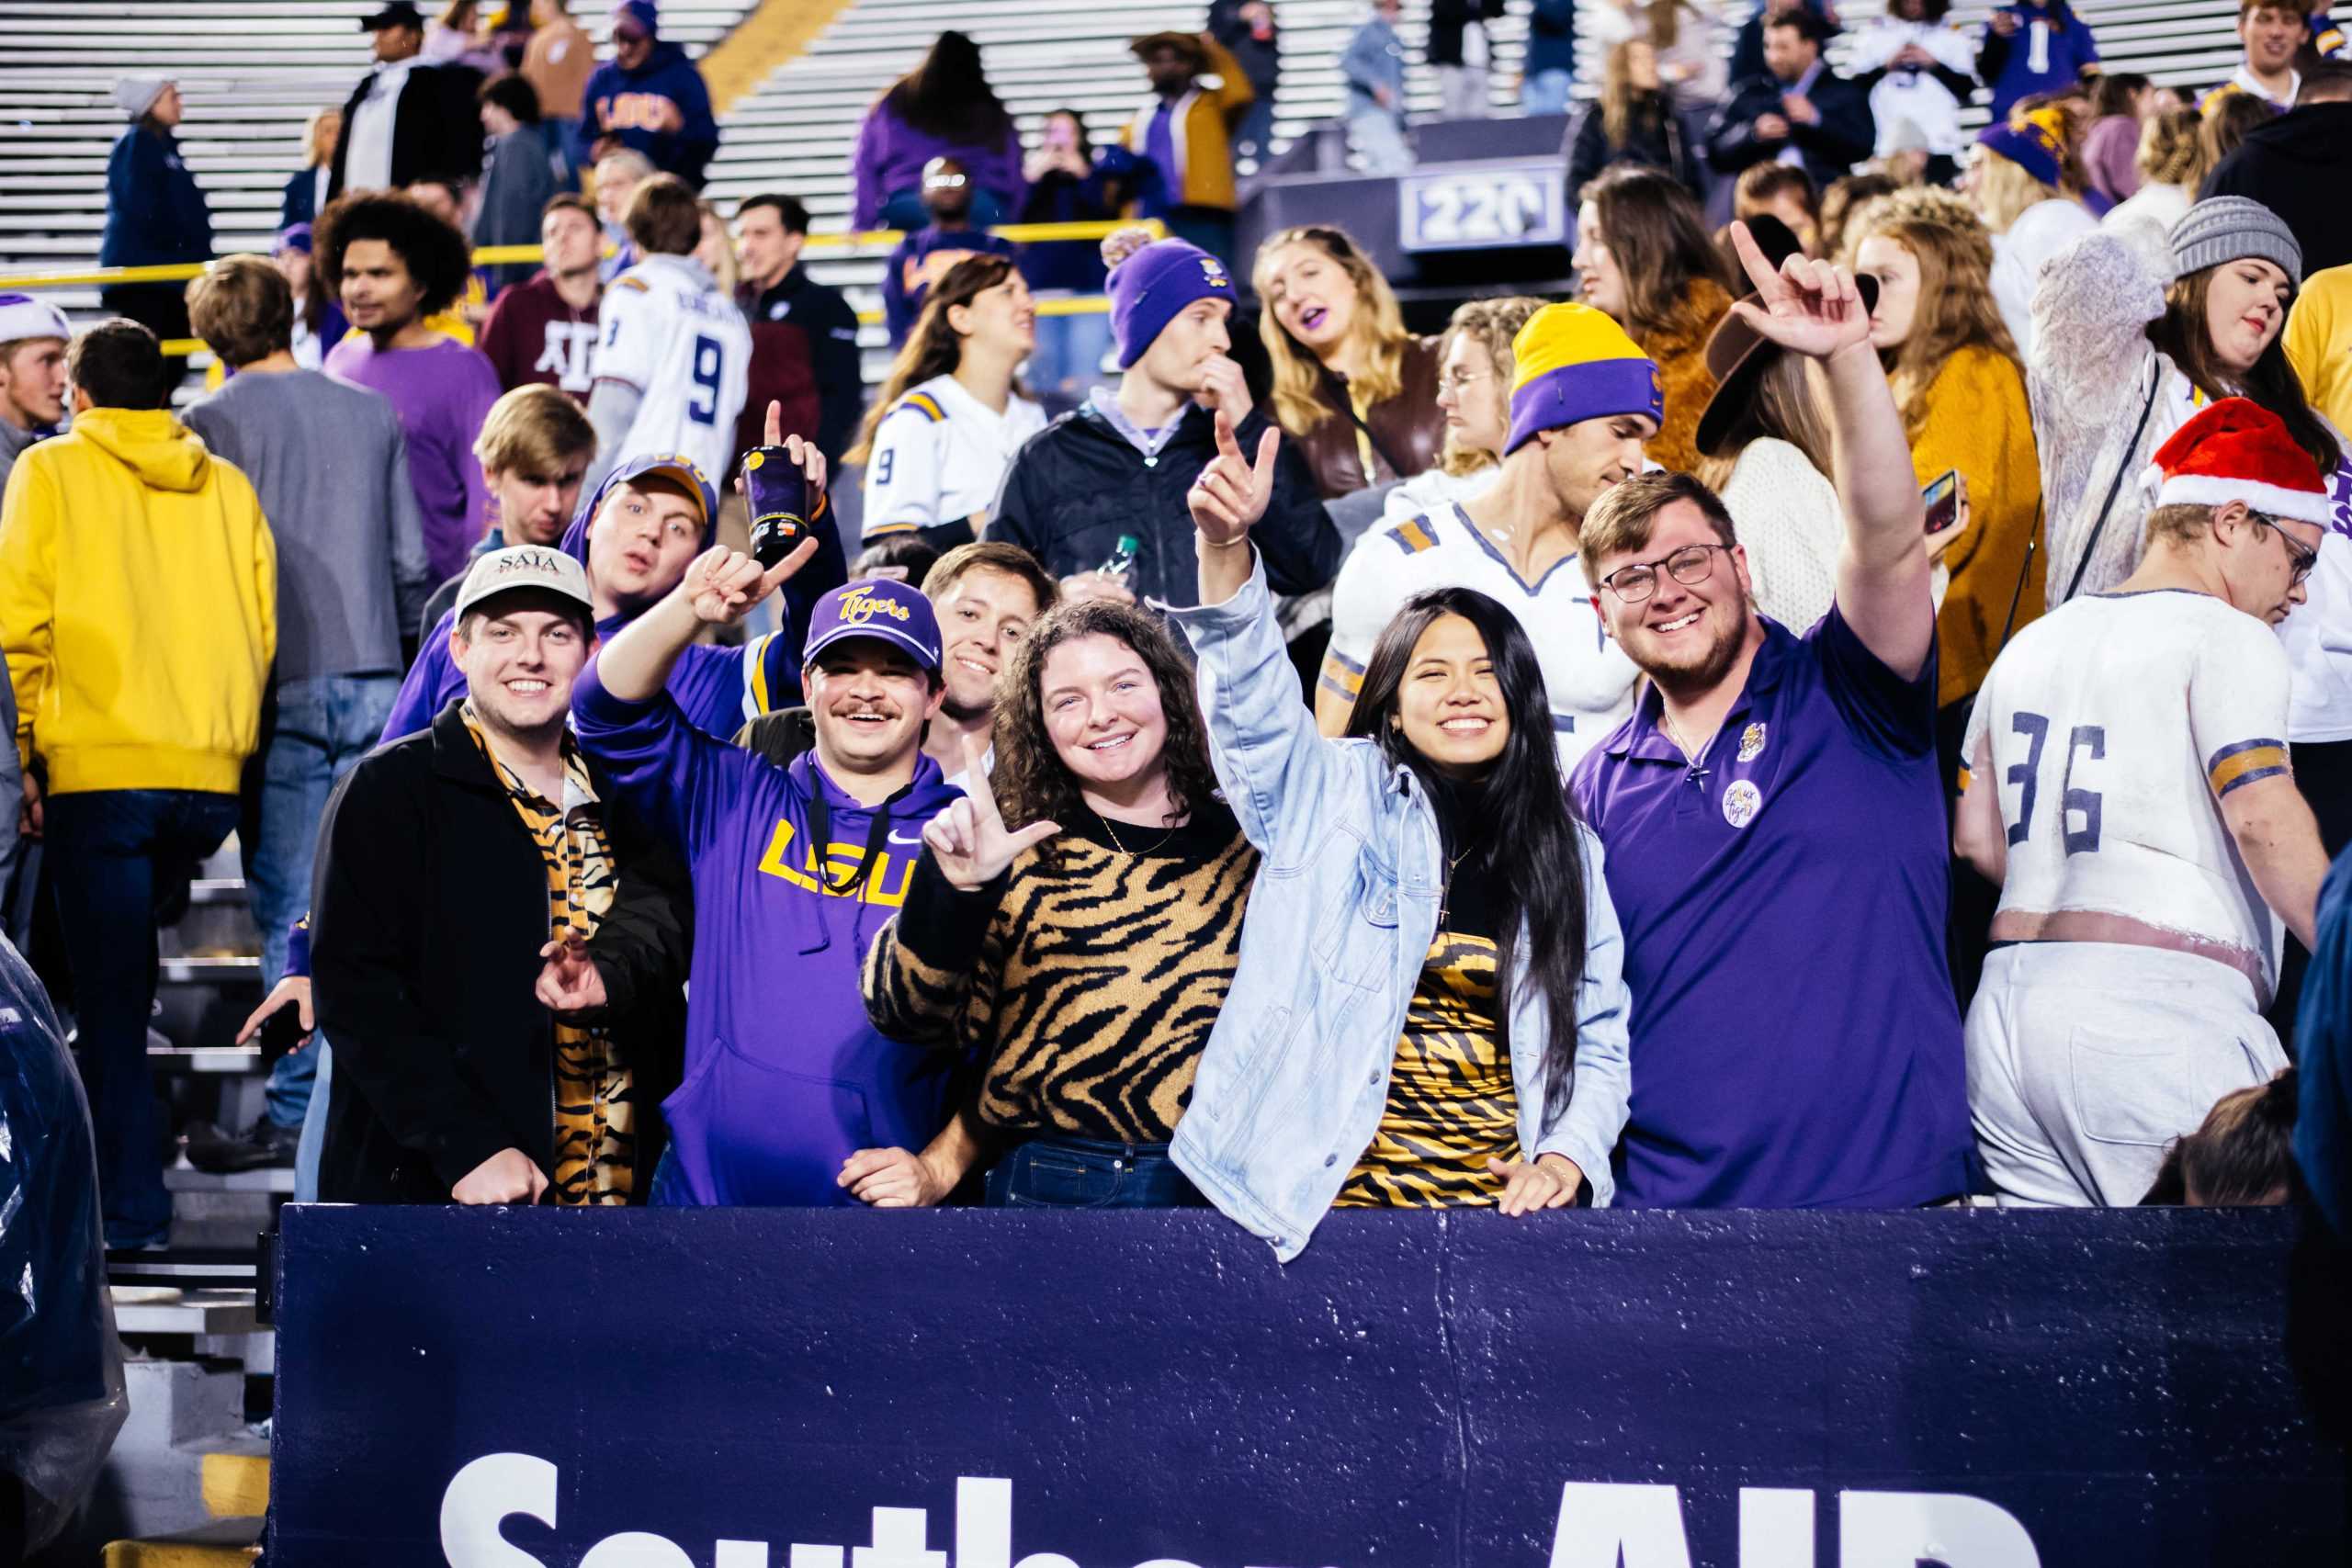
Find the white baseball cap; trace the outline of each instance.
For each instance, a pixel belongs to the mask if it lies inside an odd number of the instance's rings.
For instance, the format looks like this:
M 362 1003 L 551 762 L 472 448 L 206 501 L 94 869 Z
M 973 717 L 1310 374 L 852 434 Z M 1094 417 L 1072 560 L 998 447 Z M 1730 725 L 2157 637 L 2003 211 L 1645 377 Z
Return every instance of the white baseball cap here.
M 460 619 L 486 600 L 516 590 L 536 588 L 575 602 L 594 616 L 594 599 L 582 563 L 556 547 L 522 545 L 488 552 L 478 558 L 468 572 L 456 599 L 455 614 Z
M 48 337 L 70 340 L 73 334 L 67 320 L 58 308 L 47 301 L 23 292 L 0 292 L 0 343 Z

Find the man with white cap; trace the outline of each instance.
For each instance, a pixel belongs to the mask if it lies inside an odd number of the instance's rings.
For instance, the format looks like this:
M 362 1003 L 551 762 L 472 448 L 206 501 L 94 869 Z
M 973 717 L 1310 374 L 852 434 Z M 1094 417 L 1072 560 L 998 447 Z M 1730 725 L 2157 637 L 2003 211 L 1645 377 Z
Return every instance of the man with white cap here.
M 103 267 L 128 267 L 204 262 L 212 255 L 212 232 L 206 199 L 183 159 L 175 133 L 183 115 L 177 84 L 163 76 L 130 76 L 118 80 L 113 93 L 117 105 L 131 122 L 114 142 L 107 162 L 107 210 L 98 259 Z M 165 343 L 188 337 L 187 318 L 179 283 L 107 284 L 99 293 L 105 310 L 141 322 Z
M 318 1191 L 324 1201 L 605 1204 L 643 1201 L 659 1146 L 658 1101 L 673 1083 L 688 894 L 681 870 L 571 739 L 567 722 L 573 684 L 594 646 L 594 596 L 582 563 L 556 548 L 524 545 L 479 557 L 459 592 L 450 646 L 467 683 L 425 729 L 378 750 L 344 778 L 322 822 L 312 944 L 317 1020 L 336 1050 Z M 663 895 L 633 901 L 623 943 L 598 939 L 622 894 L 644 894 L 649 883 Z M 577 1009 L 580 974 L 593 965 L 600 976 L 599 1008 Z
M 19 454 L 41 437 L 58 433 L 67 421 L 66 351 L 72 332 L 62 314 L 52 305 L 25 293 L 0 293 L 0 496 Z M 18 759 L 11 747 L 0 754 L 0 906 L 13 905 L 6 897 L 17 857 L 19 834 L 9 829 L 4 815 L 23 793 Z M 0 719 L 13 735 L 17 721 L 12 687 L 0 683 Z
M 2334 508 L 2319 469 L 2276 414 L 2244 398 L 2226 398 L 2193 415 L 2154 454 L 2155 495 L 2143 562 L 2114 592 L 2077 596 L 2020 632 L 1992 667 L 1973 712 L 1954 847 L 2002 889 L 1990 954 L 1965 1026 L 1969 1099 L 1978 1150 L 2000 1201 L 2018 1205 L 2132 1205 L 2142 1201 L 2172 1139 L 2194 1130 L 2222 1095 L 2268 1081 L 2288 1061 L 2263 1013 L 2278 978 L 2277 920 L 2312 947 L 2317 895 L 2327 866 L 2312 810 L 2296 788 L 2287 744 L 2290 663 L 2273 629 L 2301 604 Z
M 0 292 L 0 490 L 4 488 L 17 456 L 34 441 L 61 431 L 67 420 L 65 356 L 72 329 L 57 307 L 27 293 Z

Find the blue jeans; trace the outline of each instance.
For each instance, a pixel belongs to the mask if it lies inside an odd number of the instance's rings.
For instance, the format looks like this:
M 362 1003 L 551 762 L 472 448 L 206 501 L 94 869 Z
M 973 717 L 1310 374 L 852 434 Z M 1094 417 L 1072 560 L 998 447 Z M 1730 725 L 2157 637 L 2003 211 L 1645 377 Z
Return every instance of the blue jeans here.
M 929 227 L 933 219 L 922 202 L 920 187 L 910 186 L 889 195 L 880 213 L 884 227 L 910 231 Z M 1007 221 L 1002 202 L 993 192 L 975 188 L 968 220 L 974 228 L 987 229 Z
M 1347 118 L 1349 139 L 1363 163 L 1363 174 L 1377 176 L 1402 175 L 1413 167 L 1414 158 L 1405 138 L 1400 114 L 1374 107 L 1350 110 Z
M 1522 84 L 1521 102 L 1522 113 L 1529 116 L 1566 113 L 1569 107 L 1573 76 L 1567 70 L 1543 70 L 1526 77 Z
M 242 842 L 254 916 L 261 930 L 264 987 L 274 987 L 284 972 L 288 927 L 309 908 L 315 848 L 324 807 L 336 781 L 379 743 L 399 692 L 397 675 L 330 676 L 284 682 L 276 687 L 263 738 L 258 772 Z M 317 1054 L 310 1049 L 283 1057 L 272 1070 L 267 1088 L 267 1117 L 279 1127 L 300 1127 L 311 1095 Z
M 146 1055 L 158 973 L 157 921 L 161 908 L 176 898 L 196 868 L 237 826 L 240 802 L 235 795 L 176 790 L 112 790 L 52 795 L 45 802 L 45 844 L 77 1008 L 79 1064 L 93 1116 L 107 1245 L 125 1247 L 160 1243 L 168 1235 L 173 1206 L 163 1183 L 160 1116 Z
M 1245 112 L 1234 134 L 1234 152 L 1237 157 L 1251 159 L 1261 165 L 1272 155 L 1271 142 L 1274 129 L 1275 107 L 1271 92 L 1261 92 Z
M 1166 1144 L 1135 1145 L 1055 1136 L 1032 1139 L 1011 1151 L 987 1174 L 987 1203 L 993 1207 L 1124 1209 L 1204 1206 L 1205 1200 L 1168 1157 Z

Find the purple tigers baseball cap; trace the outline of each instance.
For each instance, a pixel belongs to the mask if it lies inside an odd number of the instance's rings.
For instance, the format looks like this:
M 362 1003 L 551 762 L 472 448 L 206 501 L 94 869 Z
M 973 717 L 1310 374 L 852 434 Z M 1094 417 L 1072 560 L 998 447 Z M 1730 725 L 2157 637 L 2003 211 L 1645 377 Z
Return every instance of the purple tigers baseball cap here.
M 803 652 L 803 664 L 813 664 L 820 651 L 831 644 L 857 637 L 876 637 L 898 646 L 927 671 L 935 674 L 942 670 L 942 637 L 931 601 L 916 587 L 891 580 L 862 579 L 833 590 L 822 598 L 814 611 Z

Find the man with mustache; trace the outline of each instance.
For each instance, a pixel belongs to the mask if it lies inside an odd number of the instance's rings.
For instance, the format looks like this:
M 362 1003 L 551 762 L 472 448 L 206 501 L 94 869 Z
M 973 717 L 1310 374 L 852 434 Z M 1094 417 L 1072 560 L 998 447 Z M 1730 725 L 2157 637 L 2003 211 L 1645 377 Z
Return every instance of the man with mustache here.
M 1773 272 L 1741 223 L 1731 231 L 1756 291 L 1718 330 L 1747 333 L 1809 360 L 1807 371 L 1834 430 L 1835 479 L 1845 518 L 1833 609 L 1802 637 L 1756 613 L 1746 556 L 1719 498 L 1687 475 L 1644 475 L 1612 487 L 1585 516 L 1580 545 L 1609 631 L 1652 682 L 1627 721 L 1577 768 L 1572 788 L 1608 851 L 1610 890 L 1624 927 L 1626 981 L 1634 996 L 1631 1113 L 1614 1160 L 1619 1203 L 1687 1207 L 1900 1207 L 1951 1200 L 1970 1187 L 1960 1023 L 1943 953 L 1950 852 L 1936 756 L 1935 613 L 1921 506 L 1902 419 L 1869 338 L 1869 316 L 1850 271 L 1796 254 Z
M 575 689 L 572 717 L 582 748 L 689 861 L 695 897 L 684 1086 L 665 1103 L 673 1145 L 655 1180 L 653 1202 L 674 1205 L 848 1205 L 857 1201 L 835 1180 L 845 1160 L 861 1147 L 923 1147 L 946 1123 L 953 1060 L 881 1036 L 865 1017 L 859 968 L 874 935 L 905 898 L 926 822 L 958 796 L 921 743 L 944 696 L 939 629 L 929 600 L 904 582 L 864 580 L 828 593 L 814 614 L 803 655 L 816 745 L 783 768 L 693 726 L 663 682 L 705 626 L 732 623 L 798 570 L 815 549 L 811 540 L 772 570 L 720 547 L 697 558 L 677 587 L 610 641 Z

